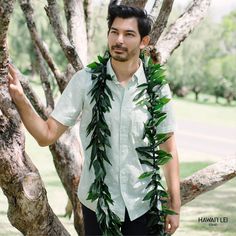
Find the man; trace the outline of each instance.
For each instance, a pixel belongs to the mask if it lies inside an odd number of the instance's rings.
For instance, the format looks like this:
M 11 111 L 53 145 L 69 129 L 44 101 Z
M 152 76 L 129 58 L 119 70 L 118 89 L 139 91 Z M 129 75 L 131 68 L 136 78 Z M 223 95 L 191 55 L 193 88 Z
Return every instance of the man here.
M 146 191 L 147 181 L 138 178 L 145 171 L 145 167 L 141 165 L 135 148 L 146 145 L 142 138 L 145 124 L 149 116 L 147 110 L 138 107 L 133 100 L 137 92 L 137 86 L 146 81 L 142 63 L 139 57 L 140 51 L 148 45 L 150 39 L 148 35 L 151 29 L 151 21 L 147 14 L 141 9 L 119 5 L 110 4 L 108 15 L 108 46 L 111 57 L 107 63 L 107 73 L 113 79 L 106 82 L 112 93 L 111 107 L 110 112 L 105 113 L 105 120 L 111 132 L 109 140 L 111 148 L 107 149 L 107 155 L 112 165 L 106 164 L 106 170 L 107 174 L 105 180 L 114 203 L 110 206 L 112 210 L 122 221 L 121 232 L 125 235 L 148 235 L 147 222 L 148 201 L 143 201 Z M 43 121 L 33 110 L 22 90 L 15 69 L 10 65 L 9 88 L 12 99 L 16 105 L 25 126 L 41 146 L 46 146 L 55 142 L 68 127 L 75 124 L 77 118 L 81 113 L 80 134 L 85 156 L 84 164 L 78 191 L 78 195 L 83 207 L 86 235 L 102 235 L 95 216 L 96 202 L 87 201 L 89 189 L 95 178 L 93 170 L 89 168 L 90 162 L 91 148 L 86 149 L 91 141 L 91 135 L 87 135 L 87 128 L 92 118 L 91 90 L 93 86 L 90 69 L 86 68 L 76 73 L 63 93 L 56 107 L 47 121 Z M 163 110 L 167 113 L 167 117 L 158 128 L 160 133 L 168 133 L 171 137 L 160 146 L 161 149 L 171 153 L 173 158 L 163 167 L 170 198 L 169 207 L 178 213 L 180 208 L 179 171 L 178 158 L 174 135 L 174 127 L 170 104 L 167 104 Z M 172 235 L 179 225 L 179 213 L 178 215 L 168 215 L 166 218 L 165 231 Z M 163 86 L 160 96 L 170 96 L 169 86 Z

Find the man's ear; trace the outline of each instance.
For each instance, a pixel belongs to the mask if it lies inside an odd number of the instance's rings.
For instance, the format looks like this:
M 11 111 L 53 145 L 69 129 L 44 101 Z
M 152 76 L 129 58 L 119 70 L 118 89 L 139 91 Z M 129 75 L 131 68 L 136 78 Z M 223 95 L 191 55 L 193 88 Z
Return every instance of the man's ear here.
M 150 40 L 150 36 L 146 35 L 148 36 L 144 36 L 141 41 L 140 45 L 140 49 L 143 49 L 149 45 Z

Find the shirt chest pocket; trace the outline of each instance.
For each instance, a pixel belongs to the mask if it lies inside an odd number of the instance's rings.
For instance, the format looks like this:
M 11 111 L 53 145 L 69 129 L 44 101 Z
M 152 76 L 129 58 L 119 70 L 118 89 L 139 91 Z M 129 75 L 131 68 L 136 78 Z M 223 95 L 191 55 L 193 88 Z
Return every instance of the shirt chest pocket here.
M 137 107 L 139 108 L 135 108 L 132 112 L 132 134 L 135 138 L 142 139 L 144 132 L 144 124 L 148 121 L 150 117 L 150 113 L 145 109 L 141 107 Z

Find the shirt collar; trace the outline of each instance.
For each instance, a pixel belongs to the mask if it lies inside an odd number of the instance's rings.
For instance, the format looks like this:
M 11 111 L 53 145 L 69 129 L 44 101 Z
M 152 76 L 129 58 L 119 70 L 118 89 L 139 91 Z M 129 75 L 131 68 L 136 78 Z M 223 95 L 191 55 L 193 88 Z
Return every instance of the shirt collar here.
M 141 59 L 140 60 L 140 65 L 136 72 L 134 74 L 131 80 L 137 83 L 138 85 L 146 82 L 146 78 L 143 67 L 143 63 Z M 109 59 L 107 63 L 107 72 L 111 77 L 115 83 L 119 84 L 119 81 L 118 81 L 114 71 L 111 64 L 111 59 Z

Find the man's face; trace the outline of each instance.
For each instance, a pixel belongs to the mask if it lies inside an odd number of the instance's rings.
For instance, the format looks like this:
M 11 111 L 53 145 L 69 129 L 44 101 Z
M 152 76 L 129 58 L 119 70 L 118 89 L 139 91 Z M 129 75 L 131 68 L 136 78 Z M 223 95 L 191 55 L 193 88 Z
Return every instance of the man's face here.
M 134 17 L 125 19 L 117 17 L 114 20 L 110 30 L 108 34 L 108 44 L 110 53 L 112 58 L 115 60 L 123 62 L 128 61 L 133 58 L 135 57 L 139 57 L 140 51 L 140 49 L 144 48 L 142 40 L 138 30 L 138 23 L 136 18 Z

